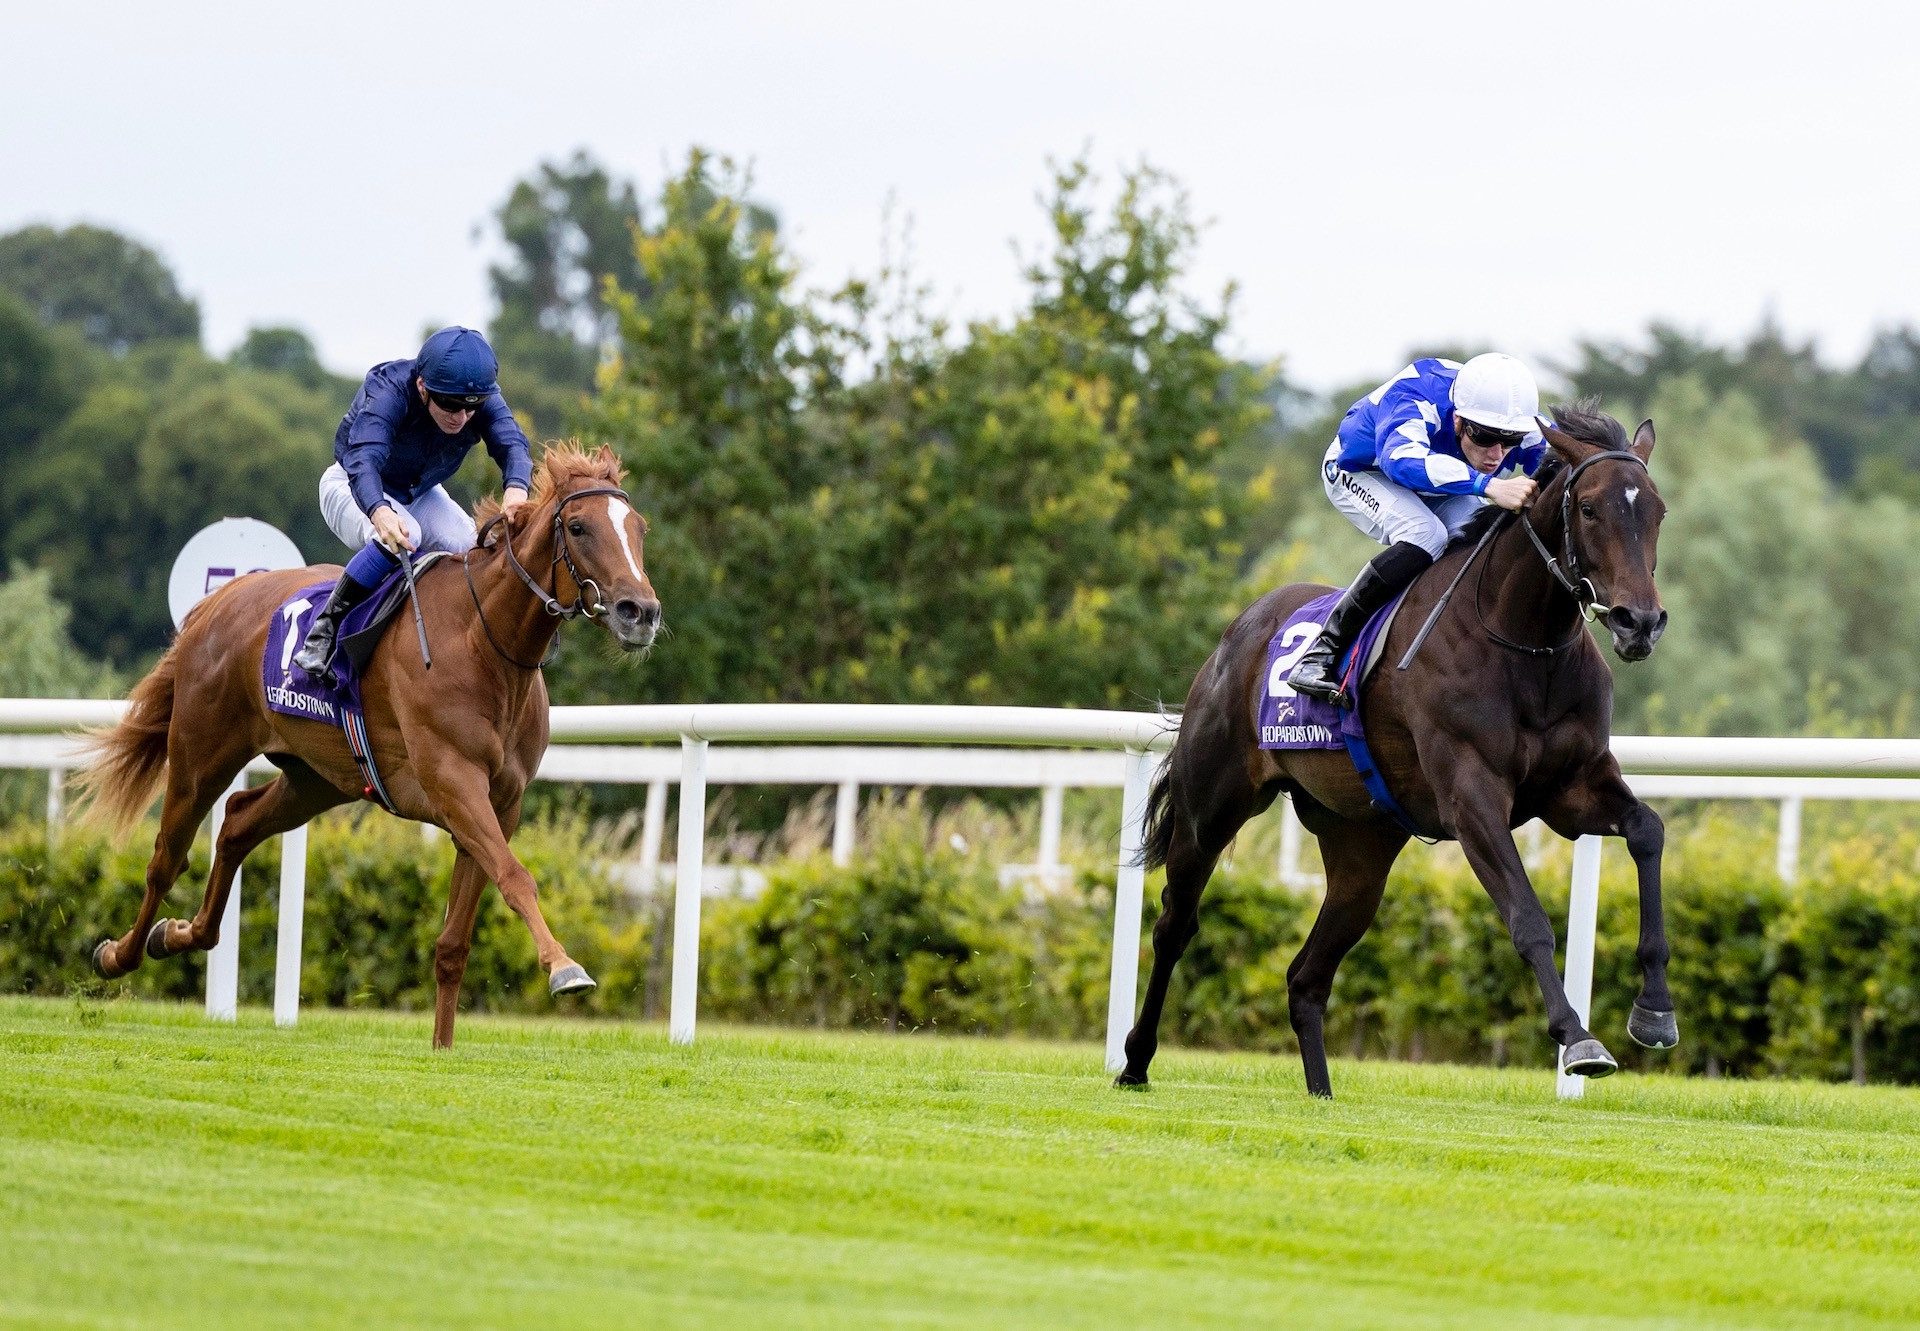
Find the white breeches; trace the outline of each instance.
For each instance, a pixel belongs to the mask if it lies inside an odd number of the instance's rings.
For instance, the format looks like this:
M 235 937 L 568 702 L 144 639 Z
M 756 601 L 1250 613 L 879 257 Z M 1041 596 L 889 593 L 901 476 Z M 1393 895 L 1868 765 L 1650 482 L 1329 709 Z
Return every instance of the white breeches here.
M 438 485 L 405 505 L 390 495 L 386 496 L 405 526 L 418 552 L 440 550 L 460 555 L 474 546 L 477 536 L 472 518 Z M 319 485 L 320 505 L 328 527 L 346 544 L 357 551 L 374 538 L 373 524 L 354 499 L 349 476 L 337 462 L 324 472 Z
M 1478 496 L 1423 495 L 1401 486 L 1377 471 L 1346 472 L 1334 464 L 1341 446 L 1337 439 L 1326 452 L 1322 470 L 1323 486 L 1334 507 L 1371 538 L 1386 546 L 1405 541 L 1419 546 L 1437 559 L 1450 540 L 1487 501 Z

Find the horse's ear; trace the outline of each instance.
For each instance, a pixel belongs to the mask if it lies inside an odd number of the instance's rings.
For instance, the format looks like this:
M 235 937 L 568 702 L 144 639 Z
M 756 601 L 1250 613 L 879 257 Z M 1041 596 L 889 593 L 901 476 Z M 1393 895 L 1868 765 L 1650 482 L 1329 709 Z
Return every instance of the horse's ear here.
M 1648 463 L 1655 445 L 1655 433 L 1653 421 L 1649 418 L 1642 421 L 1635 432 L 1631 445 L 1631 451 L 1641 459 L 1643 463 Z
M 1569 465 L 1576 464 L 1589 454 L 1597 450 L 1595 446 L 1577 439 L 1561 430 L 1546 418 L 1535 416 L 1536 423 L 1544 439 L 1554 451 Z
M 596 464 L 611 469 L 618 467 L 618 456 L 609 444 L 603 443 L 594 454 Z

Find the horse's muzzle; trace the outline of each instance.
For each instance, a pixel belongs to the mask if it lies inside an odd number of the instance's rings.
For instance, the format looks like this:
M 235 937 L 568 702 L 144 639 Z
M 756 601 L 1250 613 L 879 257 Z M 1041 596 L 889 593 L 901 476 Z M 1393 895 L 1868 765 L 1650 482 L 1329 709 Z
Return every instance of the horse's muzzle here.
M 1667 626 L 1668 614 L 1664 609 L 1646 610 L 1617 606 L 1610 609 L 1604 617 L 1612 637 L 1614 649 L 1621 658 L 1630 662 L 1643 660 L 1649 656 Z
M 614 603 L 607 614 L 607 622 L 616 639 L 628 650 L 642 650 L 653 645 L 662 616 L 659 600 L 650 598 L 645 600 L 623 598 Z

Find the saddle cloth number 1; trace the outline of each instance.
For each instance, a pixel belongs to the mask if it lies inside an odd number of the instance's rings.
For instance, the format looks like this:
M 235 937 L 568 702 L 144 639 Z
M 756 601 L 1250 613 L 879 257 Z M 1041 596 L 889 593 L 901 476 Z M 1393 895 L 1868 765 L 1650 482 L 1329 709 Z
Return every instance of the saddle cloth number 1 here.
M 312 604 L 309 598 L 300 598 L 288 603 L 280 612 L 287 621 L 280 667 L 283 675 L 289 671 L 293 655 L 301 644 L 301 637 L 295 632 L 301 617 Z

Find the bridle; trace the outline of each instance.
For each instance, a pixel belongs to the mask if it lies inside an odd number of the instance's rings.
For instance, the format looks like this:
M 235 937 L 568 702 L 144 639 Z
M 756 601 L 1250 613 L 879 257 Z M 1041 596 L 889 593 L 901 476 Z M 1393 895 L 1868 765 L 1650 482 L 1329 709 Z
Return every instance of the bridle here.
M 1488 527 L 1434 607 L 1396 668 L 1406 670 L 1440 618 L 1458 586 L 1478 560 L 1483 549 L 1513 520 L 1518 520 L 1550 572 L 1590 620 L 1612 608 L 1599 602 L 1597 589 L 1583 573 L 1573 539 L 1572 506 L 1575 483 L 1585 468 L 1607 460 L 1625 461 L 1646 469 L 1646 461 L 1630 451 L 1609 450 L 1593 454 L 1574 465 L 1562 490 L 1562 560 L 1556 560 L 1538 534 L 1525 512 L 1507 512 Z M 1573 646 L 1585 634 L 1577 619 L 1572 633 L 1560 644 L 1544 647 L 1519 643 L 1501 633 L 1487 621 L 1482 603 L 1487 565 L 1481 564 L 1473 595 L 1473 609 L 1484 631 L 1496 644 L 1535 658 L 1551 658 Z
M 1575 485 L 1581 474 L 1590 467 L 1605 461 L 1627 462 L 1646 470 L 1646 462 L 1632 451 L 1608 450 L 1590 455 L 1574 466 L 1564 485 L 1561 504 L 1562 522 L 1562 561 L 1554 558 L 1525 514 L 1520 515 L 1521 524 L 1549 571 L 1565 590 L 1574 597 L 1582 613 L 1591 621 L 1611 611 L 1612 607 L 1599 601 L 1597 587 L 1583 574 L 1573 536 L 1572 510 Z
M 553 589 L 543 588 L 522 565 L 513 550 L 511 525 L 500 543 L 510 566 L 549 615 L 570 621 L 578 617 L 597 618 L 607 610 L 600 587 L 591 579 L 581 576 L 571 556 L 564 523 L 568 503 L 596 496 L 619 496 L 632 508 L 630 496 L 619 486 L 603 486 L 579 490 L 562 497 L 556 505 L 552 523 L 555 552 L 547 573 Z M 528 670 L 540 669 L 552 659 L 552 648 L 540 662 L 524 663 L 505 651 L 492 634 L 473 580 L 469 550 L 462 560 L 469 589 L 487 639 L 498 655 L 517 667 Z M 570 605 L 558 599 L 557 572 L 563 562 L 575 585 L 577 594 Z M 494 526 L 505 521 L 507 514 L 503 510 L 492 518 L 477 532 L 477 546 L 484 546 Z

